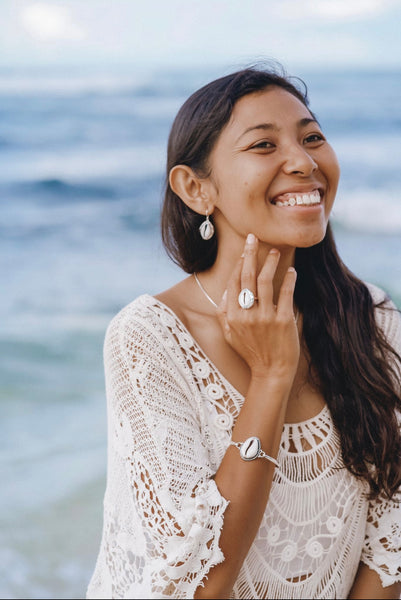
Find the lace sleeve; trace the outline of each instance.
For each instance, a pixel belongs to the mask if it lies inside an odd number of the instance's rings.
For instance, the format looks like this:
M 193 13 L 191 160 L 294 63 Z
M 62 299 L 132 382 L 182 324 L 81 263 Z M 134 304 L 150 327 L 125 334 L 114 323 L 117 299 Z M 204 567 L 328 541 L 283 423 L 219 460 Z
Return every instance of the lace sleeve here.
M 108 480 L 104 503 L 104 524 L 101 548 L 95 572 L 89 587 L 87 597 L 118 598 L 191 598 L 211 567 L 225 560 L 218 544 L 227 502 L 220 494 L 214 481 L 195 404 L 180 368 L 164 345 L 170 343 L 153 334 L 146 325 L 125 317 L 123 312 L 114 319 L 108 329 L 105 344 L 105 363 L 109 436 L 108 463 Z
M 388 295 L 382 290 L 372 284 L 367 284 L 372 296 L 374 302 L 376 306 L 375 311 L 376 322 L 381 329 L 388 342 L 401 358 L 401 316 L 400 311 Z M 398 361 L 394 362 L 394 356 L 390 356 L 390 360 L 395 366 L 395 371 L 397 378 L 396 385 L 401 393 L 401 368 Z
M 388 586 L 397 581 L 401 581 L 401 489 L 391 502 L 383 498 L 373 501 L 369 505 L 365 541 L 362 553 L 361 560 L 379 574 L 383 586 Z M 384 300 L 384 304 L 376 310 L 376 318 L 388 341 L 397 353 L 401 355 L 401 320 L 399 312 L 393 302 L 381 290 L 371 285 L 372 295 L 377 302 Z M 401 387 L 400 367 L 396 363 L 396 370 L 397 378 L 396 385 L 399 391 Z
M 379 574 L 382 584 L 385 587 L 401 580 L 401 491 L 392 501 L 384 500 L 370 502 L 366 530 L 365 542 L 361 557 L 362 562 Z

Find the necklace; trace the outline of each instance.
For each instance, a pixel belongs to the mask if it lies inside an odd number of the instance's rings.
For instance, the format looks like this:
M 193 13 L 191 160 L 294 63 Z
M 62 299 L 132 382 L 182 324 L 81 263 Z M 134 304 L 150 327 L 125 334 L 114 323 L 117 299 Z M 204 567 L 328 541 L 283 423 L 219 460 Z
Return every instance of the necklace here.
M 197 274 L 194 272 L 193 274 L 196 281 L 199 287 L 205 296 L 213 306 L 214 306 L 217 310 L 218 306 L 208 294 L 199 280 Z
M 200 289 L 211 304 L 212 304 L 217 310 L 218 306 L 205 290 L 198 277 L 196 272 L 193 273 L 193 274 L 196 281 Z M 300 311 L 296 310 L 295 317 L 295 323 L 297 323 L 298 322 L 299 312 Z

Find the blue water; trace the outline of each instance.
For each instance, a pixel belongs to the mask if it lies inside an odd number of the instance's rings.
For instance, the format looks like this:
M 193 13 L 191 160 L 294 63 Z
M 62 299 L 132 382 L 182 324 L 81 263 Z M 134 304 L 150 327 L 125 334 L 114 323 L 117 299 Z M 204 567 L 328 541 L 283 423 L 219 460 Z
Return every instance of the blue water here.
M 142 292 L 155 293 L 177 281 L 182 274 L 165 257 L 159 239 L 158 223 L 166 141 L 171 121 L 186 95 L 221 72 L 106 73 L 69 71 L 54 73 L 47 71 L 27 72 L 7 70 L 0 73 L 0 263 L 3 283 L 0 298 L 0 368 L 1 420 L 0 453 L 2 480 L 0 503 L 0 597 L 57 598 L 82 597 L 94 566 L 101 530 L 101 505 L 105 482 L 106 428 L 102 362 L 102 346 L 105 327 L 114 313 Z M 299 72 L 309 85 L 311 104 L 340 159 L 343 176 L 333 217 L 339 249 L 347 264 L 362 278 L 380 284 L 401 306 L 401 171 L 399 167 L 401 120 L 399 105 L 401 82 L 400 72 L 313 73 Z

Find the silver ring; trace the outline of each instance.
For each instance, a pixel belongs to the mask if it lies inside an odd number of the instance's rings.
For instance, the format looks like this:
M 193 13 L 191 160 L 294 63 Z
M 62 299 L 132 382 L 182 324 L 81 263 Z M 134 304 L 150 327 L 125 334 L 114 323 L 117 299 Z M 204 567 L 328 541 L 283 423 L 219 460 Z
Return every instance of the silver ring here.
M 252 291 L 247 288 L 243 288 L 240 293 L 238 297 L 238 302 L 241 308 L 246 309 L 250 309 L 254 304 L 257 299 L 253 293 Z

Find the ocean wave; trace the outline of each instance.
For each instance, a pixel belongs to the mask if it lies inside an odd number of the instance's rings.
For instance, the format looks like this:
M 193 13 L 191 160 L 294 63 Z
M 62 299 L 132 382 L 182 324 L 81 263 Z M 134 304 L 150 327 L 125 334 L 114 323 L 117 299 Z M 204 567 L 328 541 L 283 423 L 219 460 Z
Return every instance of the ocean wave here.
M 90 73 L 84 74 L 63 72 L 61 75 L 54 72 L 46 74 L 40 73 L 33 75 L 27 75 L 19 72 L 5 73 L 0 73 L 0 96 L 17 96 L 38 95 L 43 96 L 52 95 L 73 96 L 87 94 L 122 94 L 142 89 L 147 85 L 149 75 L 140 75 L 135 69 L 135 74 L 96 74 Z
M 355 169 L 357 175 L 359 167 L 368 167 L 377 171 L 383 169 L 397 173 L 399 170 L 399 155 L 400 137 L 401 131 L 393 131 L 389 133 L 382 132 L 379 136 L 375 133 L 357 132 L 345 134 L 341 134 L 333 135 L 330 141 L 342 163 L 349 168 Z
M 401 201 L 399 190 L 391 188 L 376 190 L 362 188 L 351 192 L 340 192 L 335 203 L 332 214 L 332 218 L 338 223 L 356 231 L 360 231 L 368 233 L 375 233 L 396 234 L 401 233 Z
M 90 201 L 99 201 L 99 211 L 102 210 L 103 201 L 113 201 L 129 198 L 147 198 L 147 204 L 155 205 L 151 198 L 158 198 L 161 187 L 161 177 L 114 177 L 94 178 L 90 177 L 80 179 L 68 178 L 42 178 L 4 183 L 0 183 L 0 205 L 3 204 L 3 210 L 18 217 L 18 215 L 24 219 L 26 215 L 26 211 L 32 200 L 42 200 L 45 204 L 49 198 L 54 202 L 61 203 L 65 201 L 69 204 L 80 203 L 84 204 Z M 12 197 L 13 205 L 8 204 Z
M 85 198 L 105 199 L 109 200 L 116 198 L 116 191 L 110 186 L 102 186 L 91 183 L 74 183 L 58 179 L 42 179 L 42 180 L 17 184 L 16 189 L 17 194 L 19 193 L 33 195 L 43 197 L 49 196 L 61 198 L 68 198 L 69 201 Z
M 187 96 L 190 91 L 208 81 L 209 77 L 200 73 L 187 73 L 184 78 L 181 73 L 170 73 L 160 74 L 155 77 L 155 73 L 141 72 L 137 69 L 123 73 L 101 73 L 57 72 L 46 73 L 40 72 L 35 75 L 27 75 L 18 71 L 6 73 L 0 71 L 0 97 L 50 96 L 55 97 L 64 96 L 70 98 L 78 96 L 103 95 L 107 96 L 124 95 L 146 98 L 154 98 L 162 96 L 172 98 L 178 95 Z
M 122 178 L 143 178 L 153 176 L 159 176 L 164 171 L 165 157 L 165 143 L 152 143 L 152 144 L 118 147 L 61 148 L 58 152 L 48 151 L 34 153 L 30 151 L 25 153 L 7 153 L 2 158 L 2 171 L 0 177 L 0 181 L 7 182 L 40 180 L 87 181 L 111 177 Z

